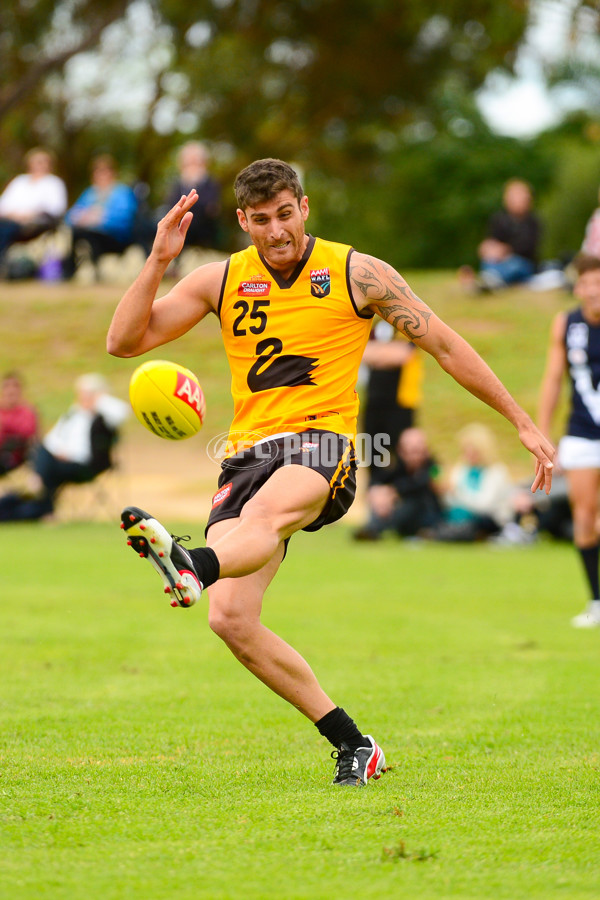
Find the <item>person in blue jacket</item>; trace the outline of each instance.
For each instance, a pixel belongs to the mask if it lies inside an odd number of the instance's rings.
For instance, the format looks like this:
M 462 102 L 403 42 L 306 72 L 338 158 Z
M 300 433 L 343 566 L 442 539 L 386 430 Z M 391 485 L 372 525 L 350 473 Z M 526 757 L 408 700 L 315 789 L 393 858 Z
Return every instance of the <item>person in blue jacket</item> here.
M 116 164 L 112 156 L 105 154 L 93 158 L 91 170 L 91 185 L 83 191 L 75 203 L 66 213 L 65 222 L 71 227 L 72 235 L 71 253 L 63 263 L 63 274 L 67 279 L 74 274 L 84 246 L 90 259 L 94 264 L 104 253 L 120 253 L 132 243 L 138 204 L 134 191 L 127 185 L 119 182 Z

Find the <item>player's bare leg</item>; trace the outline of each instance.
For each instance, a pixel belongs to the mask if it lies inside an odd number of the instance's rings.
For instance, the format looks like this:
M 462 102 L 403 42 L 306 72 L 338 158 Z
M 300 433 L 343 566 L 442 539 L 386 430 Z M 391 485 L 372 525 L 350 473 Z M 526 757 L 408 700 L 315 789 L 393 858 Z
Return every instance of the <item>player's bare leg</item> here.
M 244 507 L 239 519 L 228 519 L 211 525 L 207 547 L 185 551 L 158 521 L 133 506 L 123 511 L 122 524 L 134 549 L 149 558 L 163 579 L 167 593 L 178 574 L 183 581 L 175 585 L 173 605 L 189 606 L 198 599 L 204 586 L 209 586 L 210 626 L 225 642 L 239 661 L 272 690 L 302 712 L 335 747 L 336 769 L 333 784 L 357 786 L 366 784 L 370 778 L 376 779 L 385 768 L 385 756 L 372 737 L 359 731 L 354 721 L 325 694 L 307 662 L 289 645 L 259 622 L 263 595 L 283 559 L 284 540 L 319 517 L 328 498 L 329 486 L 321 474 L 304 466 L 290 465 L 276 471 Z M 193 584 L 184 583 L 185 578 L 193 580 Z
M 261 623 L 260 617 L 264 592 L 277 571 L 283 556 L 283 543 L 280 543 L 275 553 L 262 569 L 246 576 L 221 579 L 209 588 L 209 623 L 212 630 L 221 637 L 238 660 L 272 690 L 293 705 L 314 723 L 336 706 L 322 689 L 309 665 L 296 650 Z M 238 529 L 241 520 L 231 519 L 214 524 L 209 530 L 207 544 L 214 547 L 222 543 L 225 537 Z
M 574 543 L 582 560 L 591 596 L 590 602 L 585 611 L 572 619 L 573 627 L 584 628 L 600 626 L 599 543 L 597 526 L 598 510 L 598 491 L 600 487 L 600 471 L 596 469 L 573 469 L 566 472 L 569 489 L 569 496 L 572 509 L 574 532 Z
M 239 577 L 256 571 L 267 563 L 278 550 L 281 542 L 314 521 L 322 511 L 329 494 L 329 485 L 323 476 L 314 470 L 301 465 L 289 465 L 276 470 L 250 501 L 246 503 L 235 526 L 209 543 L 219 559 L 221 578 Z
M 385 768 L 385 758 L 382 750 L 370 735 L 362 735 L 351 718 L 331 700 L 323 690 L 309 665 L 297 651 L 261 623 L 260 617 L 264 592 L 274 576 L 284 556 L 282 541 L 268 563 L 259 571 L 241 577 L 220 579 L 209 588 L 209 624 L 213 631 L 221 637 L 238 660 L 268 687 L 303 713 L 337 749 L 332 755 L 336 760 L 335 785 L 362 786 L 371 778 L 378 779 Z M 237 533 L 243 524 L 241 520 L 231 519 L 212 525 L 208 534 L 208 546 L 222 546 Z

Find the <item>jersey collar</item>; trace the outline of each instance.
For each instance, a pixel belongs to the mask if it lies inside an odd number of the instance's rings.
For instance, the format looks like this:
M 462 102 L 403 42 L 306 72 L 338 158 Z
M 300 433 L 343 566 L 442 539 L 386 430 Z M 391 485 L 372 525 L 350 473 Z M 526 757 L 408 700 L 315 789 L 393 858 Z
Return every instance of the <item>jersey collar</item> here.
M 308 235 L 308 242 L 305 250 L 301 258 L 297 264 L 291 275 L 288 279 L 282 277 L 280 273 L 272 268 L 261 253 L 257 251 L 260 259 L 273 278 L 275 282 L 280 289 L 288 289 L 293 286 L 303 270 L 312 252 L 316 240 L 314 236 Z

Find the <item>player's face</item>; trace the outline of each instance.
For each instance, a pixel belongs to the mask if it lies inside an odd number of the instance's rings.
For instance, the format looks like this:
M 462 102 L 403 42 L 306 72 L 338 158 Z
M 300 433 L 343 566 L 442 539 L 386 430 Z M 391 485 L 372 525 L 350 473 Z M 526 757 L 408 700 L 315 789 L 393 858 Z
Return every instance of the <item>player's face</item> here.
M 282 273 L 284 277 L 291 273 L 302 256 L 308 241 L 304 225 L 309 213 L 308 200 L 306 196 L 299 202 L 291 191 L 287 189 L 278 193 L 274 199 L 260 203 L 255 206 L 237 210 L 239 224 L 249 235 L 257 249 L 272 268 Z
M 582 302 L 585 318 L 595 323 L 600 323 L 600 268 L 583 273 L 578 279 L 574 291 L 575 295 Z

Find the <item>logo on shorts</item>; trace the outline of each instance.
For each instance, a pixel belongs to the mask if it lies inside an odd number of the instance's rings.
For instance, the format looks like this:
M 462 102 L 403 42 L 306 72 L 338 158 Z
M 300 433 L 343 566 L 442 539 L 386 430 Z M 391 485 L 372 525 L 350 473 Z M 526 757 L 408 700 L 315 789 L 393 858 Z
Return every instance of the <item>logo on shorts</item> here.
M 319 444 L 316 442 L 306 441 L 302 443 L 300 450 L 304 452 L 309 452 L 319 448 Z
M 311 294 L 316 297 L 324 297 L 330 295 L 331 279 L 329 267 L 319 269 L 310 271 L 311 290 Z
M 267 296 L 270 292 L 271 286 L 271 282 L 260 275 L 253 276 L 247 280 L 240 282 L 237 292 L 238 296 L 257 297 Z
M 231 492 L 232 488 L 232 482 L 230 482 L 217 492 L 214 496 L 212 502 L 212 507 L 213 509 L 220 504 L 226 500 L 229 496 Z

